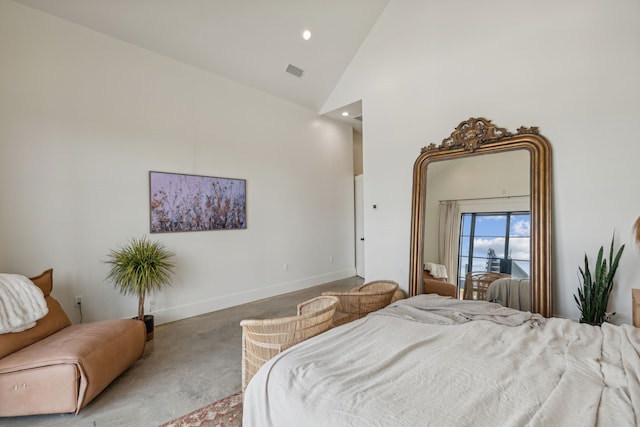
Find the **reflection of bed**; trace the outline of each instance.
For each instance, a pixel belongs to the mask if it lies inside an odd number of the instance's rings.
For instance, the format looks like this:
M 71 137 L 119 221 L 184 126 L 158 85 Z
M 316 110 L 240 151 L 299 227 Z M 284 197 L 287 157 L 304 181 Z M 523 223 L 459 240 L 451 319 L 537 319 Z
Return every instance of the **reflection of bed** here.
M 640 425 L 640 392 L 640 330 L 629 325 L 617 326 L 606 324 L 600 328 L 558 318 L 547 319 L 483 301 L 463 301 L 432 295 L 420 295 L 393 304 L 380 311 L 312 338 L 280 354 L 266 364 L 251 381 L 244 395 L 244 426 L 461 426 Z
M 489 285 L 500 278 L 509 278 L 510 275 L 497 272 L 481 271 L 476 272 L 468 272 L 465 277 L 463 299 L 468 300 L 478 300 L 485 301 L 487 300 L 486 295 Z
M 487 301 L 499 303 L 504 306 L 524 311 L 531 311 L 531 288 L 529 279 L 517 279 L 503 278 L 494 281 L 489 285 L 486 296 Z

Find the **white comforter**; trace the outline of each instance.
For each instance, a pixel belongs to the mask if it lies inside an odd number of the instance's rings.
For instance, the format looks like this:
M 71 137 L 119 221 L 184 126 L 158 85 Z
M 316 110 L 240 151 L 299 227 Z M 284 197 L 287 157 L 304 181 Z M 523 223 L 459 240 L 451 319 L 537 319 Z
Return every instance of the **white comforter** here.
M 605 324 L 600 328 L 558 318 L 544 319 L 489 303 L 475 302 L 469 304 L 451 299 L 423 295 L 398 302 L 365 318 L 331 330 L 291 348 L 272 359 L 256 374 L 245 391 L 243 421 L 244 427 L 329 426 L 591 426 L 640 426 L 640 330 L 629 325 L 617 326 Z

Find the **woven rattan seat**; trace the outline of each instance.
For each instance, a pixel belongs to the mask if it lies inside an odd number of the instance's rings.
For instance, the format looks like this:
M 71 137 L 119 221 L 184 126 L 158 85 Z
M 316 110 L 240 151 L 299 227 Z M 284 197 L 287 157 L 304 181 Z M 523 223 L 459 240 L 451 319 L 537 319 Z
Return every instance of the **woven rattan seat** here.
M 389 305 L 398 287 L 398 283 L 393 281 L 385 280 L 379 280 L 370 282 L 355 288 L 351 291 L 343 292 L 331 291 L 323 292 L 323 296 L 334 296 L 338 297 L 340 301 L 334 315 L 333 319 L 332 326 L 338 326 L 365 316 L 369 313 L 376 311 Z
M 329 329 L 335 310 L 339 303 L 338 297 L 320 296 L 298 304 L 296 316 L 270 319 L 246 319 L 239 322 L 242 329 L 242 388 L 243 392 L 251 379 L 264 363 L 282 351 L 294 345 Z
M 496 280 L 503 278 L 509 278 L 511 275 L 494 272 L 471 272 L 466 274 L 465 281 L 463 300 L 486 300 L 486 293 L 490 284 Z
M 385 290 L 389 284 L 390 285 L 396 284 L 398 287 L 392 296 L 390 303 L 392 303 L 401 299 L 405 299 L 406 295 L 403 290 L 399 288 L 399 284 L 397 282 L 390 280 L 375 280 L 353 288 L 352 291 L 375 290 Z

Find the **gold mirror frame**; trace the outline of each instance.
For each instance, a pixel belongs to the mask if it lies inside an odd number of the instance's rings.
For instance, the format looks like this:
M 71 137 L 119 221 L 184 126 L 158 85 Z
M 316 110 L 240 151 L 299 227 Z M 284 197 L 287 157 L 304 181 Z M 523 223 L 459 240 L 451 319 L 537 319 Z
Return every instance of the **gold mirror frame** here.
M 549 142 L 543 136 L 539 135 L 537 127 L 520 127 L 515 135 L 490 123 L 492 121 L 482 118 L 471 118 L 460 123 L 451 135 L 439 145 L 431 144 L 421 149 L 421 153 L 414 163 L 412 202 L 409 291 L 410 297 L 423 293 L 424 241 L 424 223 L 427 177 L 427 166 L 431 163 L 437 161 L 524 149 L 530 153 L 531 270 L 532 311 L 547 317 L 552 316 L 551 292 L 551 151 Z

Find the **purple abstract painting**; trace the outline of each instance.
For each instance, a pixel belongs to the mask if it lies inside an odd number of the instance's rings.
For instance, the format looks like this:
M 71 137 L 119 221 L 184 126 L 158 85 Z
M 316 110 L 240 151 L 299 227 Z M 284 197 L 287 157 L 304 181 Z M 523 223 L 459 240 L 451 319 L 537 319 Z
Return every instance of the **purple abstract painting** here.
M 246 229 L 246 181 L 241 179 L 235 179 L 157 172 L 151 171 L 149 175 L 150 189 L 150 217 L 151 225 L 150 229 L 152 233 L 233 229 Z

